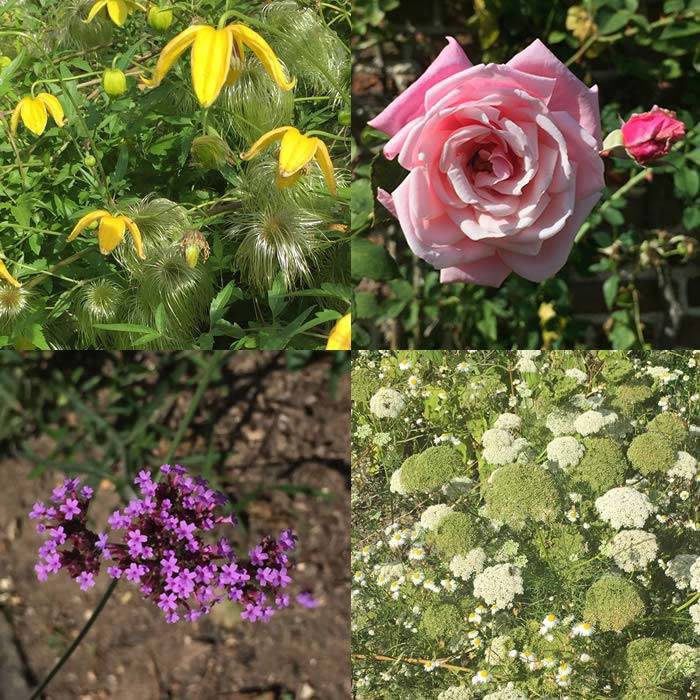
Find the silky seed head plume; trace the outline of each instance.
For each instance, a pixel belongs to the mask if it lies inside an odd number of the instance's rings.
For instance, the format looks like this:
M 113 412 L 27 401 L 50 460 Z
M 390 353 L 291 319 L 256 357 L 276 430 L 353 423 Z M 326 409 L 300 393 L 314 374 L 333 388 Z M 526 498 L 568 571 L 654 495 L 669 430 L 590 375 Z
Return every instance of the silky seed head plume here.
M 241 74 L 233 86 L 224 90 L 221 97 L 214 106 L 212 113 L 212 119 L 222 130 L 227 137 L 238 140 L 241 150 L 245 149 L 263 134 L 273 129 L 293 122 L 294 106 L 294 92 L 282 90 L 267 74 L 255 57 L 247 56 L 243 64 Z
M 31 293 L 23 287 L 16 287 L 0 282 L 0 322 L 7 321 L 13 321 L 20 317 L 22 313 L 28 310 L 30 306 Z
M 154 252 L 144 261 L 138 274 L 133 276 L 136 287 L 131 307 L 130 322 L 142 324 L 155 328 L 155 317 L 158 307 L 162 304 L 166 313 L 166 321 L 162 340 L 158 341 L 163 347 L 174 346 L 185 341 L 190 342 L 199 325 L 203 321 L 213 295 L 213 282 L 210 274 L 204 266 L 199 265 L 194 268 L 190 268 L 179 246 L 175 245 Z
M 271 43 L 277 54 L 297 79 L 315 94 L 324 93 L 333 96 L 335 103 L 348 99 L 350 78 L 350 55 L 337 34 L 324 23 L 317 13 L 310 9 L 302 9 L 297 3 L 291 1 L 271 2 L 264 10 L 264 16 L 271 30 Z
M 143 237 L 144 245 L 148 251 L 147 241 L 161 239 L 168 242 L 178 241 L 181 237 L 183 230 L 191 228 L 191 223 L 186 210 L 178 204 L 165 198 L 157 198 L 147 197 L 140 200 L 123 204 L 123 212 L 132 218 L 138 225 Z
M 214 135 L 203 135 L 195 138 L 192 142 L 190 150 L 190 159 L 192 164 L 197 168 L 214 170 L 219 169 L 234 162 L 234 155 L 228 145 L 220 136 Z
M 322 250 L 327 241 L 323 227 L 318 218 L 294 205 L 291 201 L 276 198 L 258 209 L 248 208 L 236 214 L 233 225 L 228 229 L 228 235 L 239 243 L 235 256 L 235 263 L 241 274 L 253 288 L 263 291 L 269 288 L 275 278 L 281 273 L 285 288 L 290 289 L 309 282 Z
M 93 3 L 93 0 L 67 0 L 58 4 L 53 11 L 57 13 L 50 24 L 57 29 L 48 38 L 49 42 L 57 48 L 70 48 L 82 50 L 90 50 L 100 46 L 109 45 L 113 39 L 114 29 L 112 24 L 101 12 L 90 24 L 83 21 Z
M 112 323 L 118 320 L 120 310 L 124 297 L 124 291 L 118 284 L 106 279 L 99 279 L 88 282 L 79 289 L 75 298 L 75 310 L 78 327 L 84 346 L 95 346 L 98 337 L 105 337 L 111 333 L 94 328 L 94 324 L 101 324 Z

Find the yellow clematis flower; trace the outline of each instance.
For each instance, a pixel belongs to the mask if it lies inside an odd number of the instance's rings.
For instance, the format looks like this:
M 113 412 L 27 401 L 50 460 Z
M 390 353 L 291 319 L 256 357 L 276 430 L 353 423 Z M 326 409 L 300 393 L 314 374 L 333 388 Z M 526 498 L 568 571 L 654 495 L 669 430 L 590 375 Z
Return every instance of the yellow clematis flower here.
M 240 157 L 244 160 L 252 159 L 263 149 L 275 141 L 281 139 L 278 170 L 276 182 L 279 189 L 283 189 L 296 183 L 300 176 L 304 167 L 315 157 L 323 173 L 329 191 L 335 196 L 337 192 L 332 161 L 325 143 L 318 138 L 305 136 L 294 127 L 290 126 L 285 126 L 271 130 L 258 139 L 247 152 L 242 153 Z
M 132 0 L 98 0 L 92 6 L 84 23 L 90 23 L 98 13 L 105 7 L 110 18 L 117 26 L 122 27 L 130 14 L 139 9 L 145 12 L 147 8 Z
M 59 101 L 54 95 L 42 92 L 35 97 L 29 96 L 22 98 L 14 109 L 11 119 L 11 134 L 16 134 L 20 119 L 31 132 L 38 136 L 45 131 L 49 113 L 59 128 L 64 125 L 65 117 L 63 109 Z
M 21 286 L 21 283 L 14 278 L 9 272 L 6 266 L 2 260 L 0 260 L 0 279 L 3 279 L 11 285 L 18 288 Z
M 122 242 L 127 228 L 132 237 L 137 254 L 141 259 L 145 258 L 140 230 L 134 221 L 128 216 L 119 214 L 115 216 L 104 210 L 95 210 L 82 217 L 75 226 L 68 238 L 69 242 L 73 240 L 87 227 L 94 222 L 99 220 L 98 237 L 100 252 L 105 255 L 110 253 Z
M 351 314 L 347 314 L 340 319 L 336 323 L 328 338 L 326 349 L 335 351 L 351 349 Z
M 178 58 L 191 46 L 191 70 L 193 87 L 200 105 L 205 108 L 214 103 L 224 85 L 232 85 L 240 75 L 245 48 L 250 49 L 260 61 L 271 78 L 285 91 L 294 88 L 295 80 L 288 80 L 279 60 L 267 42 L 253 30 L 241 24 L 232 24 L 220 29 L 205 25 L 192 25 L 176 36 L 163 48 L 156 65 L 152 79 L 142 79 L 148 87 L 155 87 L 159 84 Z

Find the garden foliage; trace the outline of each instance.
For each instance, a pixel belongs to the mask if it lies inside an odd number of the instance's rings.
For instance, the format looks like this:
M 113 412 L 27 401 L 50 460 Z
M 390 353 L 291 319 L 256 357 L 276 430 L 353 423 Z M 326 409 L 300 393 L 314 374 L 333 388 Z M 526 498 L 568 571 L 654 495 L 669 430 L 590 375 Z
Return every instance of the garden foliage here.
M 569 348 L 583 345 L 624 349 L 682 343 L 693 347 L 696 334 L 683 320 L 684 305 L 696 303 L 685 296 L 683 281 L 697 255 L 696 235 L 700 224 L 699 192 L 700 136 L 696 125 L 700 100 L 698 85 L 700 6 L 695 0 L 671 0 L 640 3 L 635 0 L 598 0 L 586 3 L 493 1 L 440 3 L 439 8 L 412 0 L 357 0 L 355 13 L 356 95 L 354 100 L 356 148 L 353 189 L 353 228 L 352 271 L 355 282 L 355 341 L 358 347 L 465 348 Z M 464 283 L 440 284 L 439 273 L 411 253 L 395 220 L 376 200 L 377 187 L 392 192 L 407 173 L 398 165 L 379 156 L 386 139 L 378 132 L 364 125 L 419 76 L 445 45 L 445 35 L 453 35 L 475 63 L 504 63 L 538 38 L 587 85 L 599 85 L 603 135 L 619 128 L 622 121 L 657 104 L 675 111 L 686 127 L 686 139 L 665 158 L 643 172 L 633 162 L 615 157 L 606 158 L 606 187 L 600 204 L 585 221 L 567 264 L 559 274 L 538 284 L 510 277 L 498 291 Z
M 355 687 L 360 698 L 404 697 L 446 700 L 560 697 L 676 698 L 696 696 L 700 658 L 700 541 L 697 505 L 700 494 L 697 462 L 700 409 L 700 378 L 697 353 L 653 353 L 636 356 L 612 351 L 541 353 L 537 351 L 501 352 L 360 352 L 353 365 L 353 511 L 354 515 L 352 615 Z
M 293 1 L 226 3 L 221 0 L 165 5 L 77 0 L 7 0 L 0 8 L 0 255 L 7 274 L 0 276 L 0 345 L 28 348 L 241 348 L 324 348 L 330 329 L 349 307 L 349 191 L 346 184 L 349 89 L 349 3 L 317 5 Z M 290 141 L 267 141 L 247 162 L 240 157 L 262 136 L 282 127 L 295 127 L 318 148 L 296 163 L 283 162 Z M 171 41 L 184 42 L 173 55 Z

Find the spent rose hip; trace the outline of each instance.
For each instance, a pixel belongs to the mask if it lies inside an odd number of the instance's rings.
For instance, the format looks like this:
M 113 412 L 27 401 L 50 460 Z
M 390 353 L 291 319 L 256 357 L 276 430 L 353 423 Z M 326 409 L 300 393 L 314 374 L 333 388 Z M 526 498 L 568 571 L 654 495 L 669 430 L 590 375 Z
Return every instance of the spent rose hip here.
M 52 492 L 51 504 L 35 503 L 28 517 L 39 521 L 36 530 L 46 538 L 39 551 L 39 559 L 35 567 L 38 579 L 42 581 L 64 568 L 85 592 L 94 586 L 103 561 L 108 562 L 107 574 L 114 579 L 124 579 L 138 586 L 142 595 L 156 604 L 170 624 L 183 619 L 192 621 L 209 612 L 213 606 L 225 599 L 238 602 L 242 607 L 241 617 L 246 620 L 267 622 L 277 610 L 290 606 L 290 596 L 284 591 L 292 582 L 289 554 L 296 547 L 296 536 L 289 530 L 284 530 L 278 537 L 266 536 L 244 556 L 238 556 L 226 538 L 221 536 L 215 543 L 204 538 L 218 527 L 235 523 L 234 517 L 218 514 L 218 509 L 227 502 L 226 496 L 211 489 L 206 479 L 190 476 L 182 466 L 162 465 L 160 481 L 154 480 L 148 471 L 142 470 L 134 481 L 141 495 L 109 516 L 109 532 L 95 533 L 87 526 L 87 512 L 94 493 L 90 487 L 81 487 L 79 478 L 67 479 Z M 301 592 L 296 600 L 302 607 L 313 607 L 315 602 L 308 592 Z

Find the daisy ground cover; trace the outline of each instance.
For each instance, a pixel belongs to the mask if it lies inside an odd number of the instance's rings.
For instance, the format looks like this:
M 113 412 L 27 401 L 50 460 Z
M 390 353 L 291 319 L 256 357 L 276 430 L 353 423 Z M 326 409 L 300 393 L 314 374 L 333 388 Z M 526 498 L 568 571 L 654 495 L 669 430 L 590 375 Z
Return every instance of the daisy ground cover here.
M 358 698 L 521 700 L 525 698 L 620 698 L 625 700 L 698 697 L 700 652 L 700 549 L 697 458 L 700 432 L 700 356 L 691 352 L 624 353 L 620 352 L 391 352 L 359 352 L 354 359 L 352 379 L 353 539 L 352 629 L 354 686 Z

